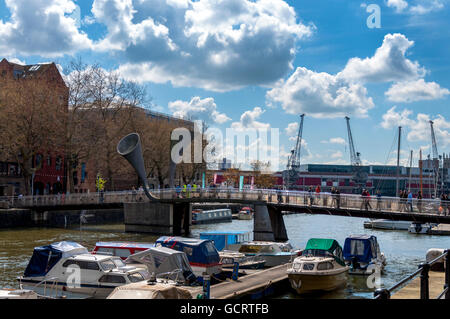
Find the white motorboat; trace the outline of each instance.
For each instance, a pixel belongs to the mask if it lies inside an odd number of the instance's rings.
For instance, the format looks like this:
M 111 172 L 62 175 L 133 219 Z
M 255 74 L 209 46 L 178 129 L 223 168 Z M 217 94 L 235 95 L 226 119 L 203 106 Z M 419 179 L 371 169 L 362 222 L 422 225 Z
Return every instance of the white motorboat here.
M 426 234 L 430 233 L 431 229 L 437 225 L 439 224 L 431 223 L 415 223 L 413 222 L 408 229 L 408 232 L 416 234 Z
M 234 251 L 229 251 L 225 250 L 219 252 L 220 260 L 222 264 L 222 268 L 226 269 L 229 268 L 233 268 L 235 263 L 239 263 L 239 269 L 260 269 L 264 268 L 265 264 L 265 260 L 260 256 L 247 256 L 242 253 Z
M 367 228 L 375 229 L 396 230 L 408 230 L 411 225 L 411 221 L 396 221 L 385 219 L 374 219 L 376 220 L 365 221 L 364 223 L 364 227 Z
M 386 260 L 385 255 L 381 251 L 376 237 L 372 235 L 353 235 L 346 238 L 343 251 L 343 257 L 346 264 L 350 267 L 349 274 L 362 275 L 369 275 L 375 272 L 380 273 L 383 271 L 386 264 Z
M 238 219 L 241 220 L 251 220 L 253 217 L 253 213 L 250 207 L 243 207 L 238 214 Z
M 149 276 L 146 269 L 126 265 L 119 257 L 104 255 L 98 255 L 90 254 L 85 247 L 73 242 L 59 242 L 48 246 L 36 247 L 23 276 L 18 278 L 21 288 L 25 289 L 32 290 L 41 295 L 49 295 L 49 291 L 53 290 L 57 292 L 62 292 L 68 298 L 106 298 L 116 287 L 130 283 L 146 280 Z
M 300 251 L 298 250 L 294 250 L 292 246 L 287 242 L 283 243 L 266 241 L 250 241 L 252 242 L 243 243 L 238 252 L 243 253 L 247 256 L 257 256 L 262 257 L 265 261 L 265 267 L 272 267 L 291 262 L 295 258 L 299 255 Z
M 345 263 L 342 257 L 342 249 L 337 241 L 332 239 L 310 239 L 306 247 L 301 256 L 295 258 L 291 266 L 287 270 L 288 277 L 292 288 L 299 294 L 304 294 L 318 292 L 326 292 L 335 290 L 346 285 L 348 279 L 347 275 L 349 268 Z

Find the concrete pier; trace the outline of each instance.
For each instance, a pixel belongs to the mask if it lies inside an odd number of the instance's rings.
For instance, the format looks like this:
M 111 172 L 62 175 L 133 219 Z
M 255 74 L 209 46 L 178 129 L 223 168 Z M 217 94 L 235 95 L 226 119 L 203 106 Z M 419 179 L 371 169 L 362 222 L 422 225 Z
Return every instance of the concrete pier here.
M 413 280 L 408 284 L 392 295 L 391 299 L 420 299 L 420 276 L 419 276 Z M 445 272 L 429 271 L 429 295 L 430 299 L 435 299 L 441 294 L 444 289 L 445 277 Z
M 142 203 L 124 203 L 124 215 L 125 231 L 128 232 L 149 233 L 157 235 L 187 235 L 189 232 L 189 228 L 192 223 L 192 209 L 191 204 L 187 203 L 183 204 L 157 203 L 151 202 L 144 202 Z

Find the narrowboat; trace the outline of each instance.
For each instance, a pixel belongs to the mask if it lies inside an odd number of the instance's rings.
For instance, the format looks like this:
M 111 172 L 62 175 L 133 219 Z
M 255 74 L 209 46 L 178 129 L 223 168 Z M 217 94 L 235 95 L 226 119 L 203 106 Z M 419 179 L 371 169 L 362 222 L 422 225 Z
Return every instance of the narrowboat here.
M 231 209 L 224 209 L 210 210 L 206 211 L 199 209 L 192 211 L 192 223 L 193 225 L 202 224 L 219 223 L 226 222 L 232 222 L 232 214 Z
M 345 262 L 349 267 L 349 274 L 364 275 L 369 275 L 375 272 L 380 273 L 382 272 L 386 264 L 386 259 L 383 253 L 381 251 L 376 236 L 370 235 L 354 235 L 347 237 L 344 244 L 343 255 Z
M 197 277 L 201 277 L 205 273 L 209 275 L 215 275 L 220 274 L 222 270 L 219 253 L 211 240 L 205 240 L 201 239 L 178 237 L 164 236 L 157 239 L 156 244 L 185 253 L 188 259 L 194 273 Z
M 330 239 L 313 238 L 308 241 L 305 249 L 299 257 L 295 258 L 291 266 L 287 270 L 288 277 L 292 288 L 299 294 L 304 294 L 318 292 L 326 292 L 335 290 L 346 285 L 347 281 L 347 275 L 349 268 L 345 263 L 342 254 L 342 248 L 336 240 Z

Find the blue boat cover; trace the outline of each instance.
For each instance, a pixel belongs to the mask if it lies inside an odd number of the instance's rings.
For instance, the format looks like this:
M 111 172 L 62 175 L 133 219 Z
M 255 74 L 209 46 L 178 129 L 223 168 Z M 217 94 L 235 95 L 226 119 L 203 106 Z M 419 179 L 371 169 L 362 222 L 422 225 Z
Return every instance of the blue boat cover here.
M 88 251 L 85 247 L 78 244 L 74 242 L 60 242 L 52 244 L 46 246 L 36 247 L 31 258 L 27 267 L 24 273 L 24 277 L 34 277 L 45 276 L 48 272 L 61 258 L 66 257 L 72 256 L 77 254 L 88 253 Z
M 190 238 L 176 237 L 164 236 L 159 238 L 156 242 L 156 244 L 160 244 L 165 247 L 184 252 L 187 256 L 190 263 L 196 265 L 194 264 L 207 265 L 214 265 L 220 263 L 220 257 L 216 248 L 211 240 L 196 239 Z
M 376 237 L 372 235 L 353 235 L 345 239 L 343 254 L 345 261 L 351 261 L 353 257 L 356 257 L 359 262 L 369 263 L 372 259 L 377 257 L 378 246 Z
M 200 239 L 211 240 L 213 241 L 215 246 L 218 251 L 222 251 L 224 249 L 228 247 L 228 245 L 237 244 L 250 240 L 249 235 L 251 234 L 246 231 L 236 231 L 234 232 L 205 232 L 200 234 Z

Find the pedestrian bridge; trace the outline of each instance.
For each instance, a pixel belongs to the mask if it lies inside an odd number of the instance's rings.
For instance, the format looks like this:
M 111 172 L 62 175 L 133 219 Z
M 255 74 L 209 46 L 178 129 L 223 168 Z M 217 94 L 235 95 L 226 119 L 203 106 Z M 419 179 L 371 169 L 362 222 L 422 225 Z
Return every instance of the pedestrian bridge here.
M 282 212 L 288 211 L 293 213 L 320 214 L 366 218 L 370 218 L 411 221 L 423 223 L 429 222 L 450 224 L 450 202 L 443 202 L 433 199 L 411 200 L 388 197 L 364 197 L 360 195 L 344 194 L 336 195 L 328 193 L 314 193 L 295 191 L 281 191 L 266 189 L 243 190 L 235 189 L 210 188 L 193 191 L 181 192 L 174 189 L 168 189 L 152 191 L 151 195 L 156 199 L 151 203 L 142 191 L 132 191 L 39 196 L 9 197 L 2 199 L 11 207 L 47 211 L 55 210 L 92 209 L 122 207 L 126 210 L 134 211 L 137 206 L 142 207 L 135 214 L 136 221 L 143 216 L 156 204 L 158 208 L 154 213 L 155 219 L 160 218 L 166 211 L 171 217 L 166 223 L 173 224 L 181 223 L 180 227 L 164 228 L 170 233 L 179 228 L 188 232 L 191 221 L 191 203 L 240 203 L 246 205 L 253 205 L 255 209 L 254 227 L 256 233 L 260 233 L 262 238 L 271 239 L 270 233 L 274 233 L 275 239 L 282 240 L 287 238 L 282 216 Z M 178 211 L 182 211 L 181 216 L 177 218 Z M 165 206 L 167 209 L 158 209 Z

